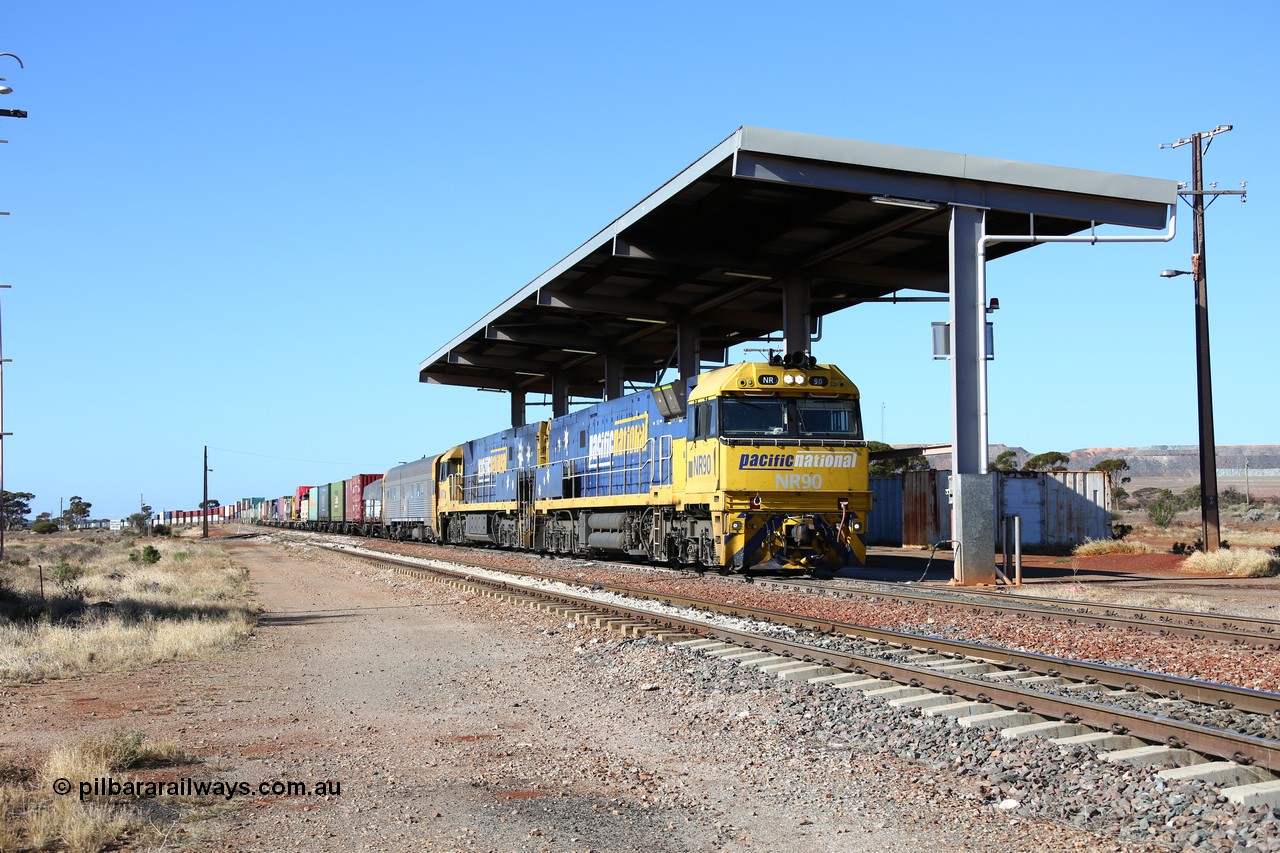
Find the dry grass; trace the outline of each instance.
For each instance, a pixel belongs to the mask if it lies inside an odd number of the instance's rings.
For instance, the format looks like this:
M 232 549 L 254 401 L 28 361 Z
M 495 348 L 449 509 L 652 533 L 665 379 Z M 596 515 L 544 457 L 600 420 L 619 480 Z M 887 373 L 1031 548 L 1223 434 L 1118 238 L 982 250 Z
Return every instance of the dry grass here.
M 104 671 L 130 671 L 164 660 L 205 658 L 236 646 L 255 626 L 247 573 L 234 567 L 221 547 L 189 540 L 143 539 L 98 534 L 88 536 L 18 537 L 6 543 L 6 560 L 0 564 L 0 682 L 41 680 Z M 0 763 L 0 850 L 51 850 L 94 851 L 153 843 L 158 834 L 144 803 L 115 803 L 106 797 L 80 796 L 80 783 L 102 778 L 125 779 L 132 768 L 170 765 L 190 761 L 174 744 L 146 744 L 142 732 L 118 729 L 106 735 L 93 735 L 54 748 L 39 768 L 29 769 Z M 160 560 L 148 564 L 142 554 L 148 544 L 159 551 Z M 54 795 L 54 780 L 69 780 L 70 794 Z
M 1184 569 L 1209 574 L 1227 574 L 1238 577 L 1268 577 L 1280 574 L 1280 557 L 1274 553 L 1255 549 L 1230 548 L 1217 550 L 1212 552 L 1197 552 L 1188 557 L 1182 564 Z
M 224 551 L 217 546 L 165 539 L 140 540 L 101 538 L 42 542 L 29 540 L 7 547 L 7 559 L 0 573 L 9 590 L 0 589 L 0 682 L 45 680 L 97 672 L 136 669 L 162 661 L 199 659 L 231 648 L 254 629 L 255 619 L 246 572 L 233 567 Z M 141 561 L 141 551 L 147 544 L 160 551 L 160 560 L 152 565 Z M 42 593 L 40 573 L 45 576 Z
M 80 782 L 106 777 L 120 778 L 121 771 L 148 765 L 171 764 L 189 760 L 174 744 L 147 745 L 142 731 L 119 728 L 105 736 L 93 736 L 54 748 L 33 778 L 26 778 L 13 767 L 0 772 L 0 850 L 30 850 L 63 849 L 74 851 L 97 851 L 120 844 L 124 839 L 137 840 L 149 832 L 148 824 L 134 809 L 108 802 L 105 797 L 85 798 L 80 797 Z M 53 785 L 57 779 L 71 782 L 70 793 L 55 795 Z
M 1072 552 L 1074 556 L 1095 556 L 1109 554 L 1133 554 L 1156 553 L 1156 549 L 1144 543 L 1140 542 L 1121 540 L 1088 540 L 1075 547 Z
M 1039 583 L 1027 585 L 1018 590 L 1018 594 L 1033 597 L 1061 598 L 1073 601 L 1107 603 L 1140 607 L 1205 612 L 1210 604 L 1204 597 L 1193 593 L 1146 589 L 1125 590 L 1103 585 L 1067 582 L 1063 583 Z

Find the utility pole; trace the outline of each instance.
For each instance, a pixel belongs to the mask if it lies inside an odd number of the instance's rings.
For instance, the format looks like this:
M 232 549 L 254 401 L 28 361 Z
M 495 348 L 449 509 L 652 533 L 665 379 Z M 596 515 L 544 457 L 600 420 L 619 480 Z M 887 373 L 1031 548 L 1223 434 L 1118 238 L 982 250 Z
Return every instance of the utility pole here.
M 1220 195 L 1240 195 L 1243 202 L 1246 198 L 1246 190 L 1231 190 L 1203 189 L 1203 157 L 1216 135 L 1232 130 L 1233 125 L 1220 125 L 1210 131 L 1196 133 L 1170 144 L 1161 144 L 1161 148 L 1175 148 L 1192 143 L 1192 179 L 1190 189 L 1179 189 L 1180 197 L 1191 204 L 1193 212 L 1193 250 L 1191 261 L 1195 290 L 1195 327 L 1197 362 L 1198 412 L 1200 446 L 1200 479 L 1203 546 L 1206 552 L 1216 551 L 1220 545 L 1219 503 L 1216 468 L 1216 449 L 1213 418 L 1207 292 L 1207 272 L 1204 223 L 1205 197 L 1215 198 Z M 1187 273 L 1183 271 L 1167 270 L 1161 274 L 1167 277 Z
M 206 540 L 209 536 L 208 505 L 208 449 L 206 444 L 204 450 L 203 477 L 203 493 L 202 514 L 202 538 Z
M 3 494 L 3 455 L 4 437 L 11 434 L 3 431 L 3 363 L 10 360 L 2 358 L 2 348 L 0 348 L 0 500 Z M 2 504 L 0 504 L 0 558 L 3 558 L 4 548 L 4 532 L 7 527 L 8 519 L 4 513 Z M 7 110 L 0 110 L 0 116 L 16 118 L 27 118 L 26 110 Z M 12 90 L 5 82 L 5 78 L 0 77 L 0 95 L 12 94 Z M 20 69 L 24 67 L 22 60 L 15 54 L 4 52 L 0 56 L 6 56 L 14 59 L 18 64 Z M 11 285 L 0 285 L 0 287 L 7 288 Z M 2 215 L 8 215 L 6 210 Z M 8 140 L 0 140 L 1 143 Z

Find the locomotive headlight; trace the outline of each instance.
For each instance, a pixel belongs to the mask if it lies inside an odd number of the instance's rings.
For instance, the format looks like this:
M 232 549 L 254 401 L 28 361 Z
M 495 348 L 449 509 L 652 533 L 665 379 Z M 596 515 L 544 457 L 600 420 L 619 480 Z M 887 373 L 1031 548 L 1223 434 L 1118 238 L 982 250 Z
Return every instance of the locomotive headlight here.
M 741 532 L 743 525 L 741 520 L 736 520 L 731 523 L 731 531 L 735 533 Z
M 792 379 L 793 384 L 801 385 L 805 383 L 805 378 L 803 374 L 796 374 Z
M 784 383 L 788 385 L 792 385 L 795 381 L 793 376 L 789 374 L 784 374 Z
M 859 521 L 854 521 L 851 526 L 853 531 L 857 532 L 862 530 L 863 524 Z

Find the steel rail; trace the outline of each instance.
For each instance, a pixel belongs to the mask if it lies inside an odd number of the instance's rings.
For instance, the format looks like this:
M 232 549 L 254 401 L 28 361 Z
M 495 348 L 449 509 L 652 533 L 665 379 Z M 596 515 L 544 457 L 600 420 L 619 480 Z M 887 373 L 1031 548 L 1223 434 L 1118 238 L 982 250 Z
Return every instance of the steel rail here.
M 671 606 L 692 608 L 820 633 L 839 634 L 859 639 L 878 641 L 901 648 L 950 655 L 958 659 L 971 658 L 998 665 L 1093 683 L 1117 689 L 1252 713 L 1280 716 L 1280 694 L 1236 686 L 1064 658 L 1037 653 L 821 619 L 611 584 L 590 584 L 593 588 L 639 600 L 648 600 Z M 541 572 L 516 572 L 479 565 L 469 565 L 474 568 L 518 574 L 575 586 L 586 586 L 586 582 Z M 428 569 L 412 560 L 431 559 L 406 557 L 378 552 L 377 559 L 410 568 Z M 509 587 L 543 595 L 543 590 L 532 590 L 512 583 Z M 346 545 L 334 550 L 362 557 Z M 604 607 L 597 601 L 593 606 Z
M 1269 650 L 1280 650 L 1280 621 L 1257 618 L 1112 604 L 1096 606 L 1064 599 L 1017 596 L 1007 593 L 986 593 L 971 591 L 944 596 L 916 594 L 889 589 L 881 590 L 863 590 L 786 580 L 780 581 L 767 580 L 759 582 L 764 587 L 791 588 L 837 597 L 873 598 L 907 602 L 930 607 L 956 607 L 989 612 L 994 615 L 1078 624 L 1079 618 L 1102 625 L 1136 629 L 1164 636 L 1178 635 L 1235 645 L 1253 644 Z M 1001 604 L 973 601 L 960 596 L 1000 596 Z M 1070 613 L 1056 612 L 1045 606 L 1074 611 Z M 1210 625 L 1209 618 L 1219 623 Z
M 503 580 L 474 577 L 461 569 L 417 565 L 379 554 L 345 551 L 351 555 L 377 562 L 391 562 L 411 576 L 442 575 L 524 597 L 548 599 L 574 606 L 650 622 L 802 661 L 808 661 L 878 678 L 926 688 L 970 700 L 1039 715 L 1219 757 L 1280 773 L 1280 742 L 1153 715 L 954 674 L 944 674 L 930 668 L 769 638 L 754 633 L 713 626 L 701 622 L 576 596 L 570 593 L 530 588 Z
M 760 579 L 755 581 L 762 587 L 792 588 L 836 597 L 882 599 L 908 602 L 928 607 L 952 607 L 988 612 L 992 615 L 1062 623 L 1074 626 L 1091 623 L 1095 627 L 1110 627 L 1153 633 L 1159 636 L 1186 636 L 1197 640 L 1206 639 L 1229 645 L 1254 645 L 1270 651 L 1280 651 L 1280 621 L 1227 614 L 1209 614 L 1160 608 L 1145 608 L 1129 605 L 1105 604 L 1098 607 L 1067 599 L 1034 597 L 974 590 L 928 595 L 900 591 L 887 584 L 883 590 L 865 590 L 791 580 Z M 526 569 L 516 570 L 451 557 L 450 561 L 495 571 L 511 572 L 567 583 L 581 584 L 586 582 Z M 1002 604 L 968 600 L 961 596 L 998 596 Z M 1070 613 L 1059 613 L 1049 607 L 1074 611 Z M 871 585 L 875 581 L 860 581 Z
M 952 694 L 973 701 L 984 702 L 1071 723 L 1077 723 L 1175 747 L 1188 749 L 1280 772 L 1280 742 L 1073 698 L 1052 695 L 1013 685 L 981 680 L 961 675 L 943 674 L 925 667 L 865 657 L 849 653 L 837 653 L 784 641 L 762 640 L 756 635 L 713 627 L 705 632 L 708 636 L 753 643 L 752 648 L 845 669 L 861 674 Z

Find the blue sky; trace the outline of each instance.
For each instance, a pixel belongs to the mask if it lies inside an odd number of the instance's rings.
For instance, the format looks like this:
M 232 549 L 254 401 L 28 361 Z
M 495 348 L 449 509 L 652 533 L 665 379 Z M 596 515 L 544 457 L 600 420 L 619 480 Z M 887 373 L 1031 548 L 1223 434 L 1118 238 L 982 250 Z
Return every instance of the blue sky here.
M 1031 162 L 1182 180 L 1190 178 L 1190 147 L 1161 152 L 1157 144 L 1232 122 L 1206 156 L 1206 178 L 1228 188 L 1249 180 L 1249 203 L 1225 197 L 1210 208 L 1206 225 L 1217 443 L 1280 443 L 1274 335 L 1280 292 L 1270 249 L 1277 209 L 1276 6 L 1260 2 L 1121 4 L 1089 9 L 1042 4 L 685 2 L 606 3 L 252 2 L 16 2 L 6 3 L 0 49 L 20 55 L 26 68 L 0 56 L 0 72 L 14 90 L 0 106 L 29 110 L 28 120 L 0 118 L 0 211 L 0 274 L 4 356 L 5 488 L 36 493 L 36 513 L 75 493 L 92 502 L 95 518 L 135 512 L 141 495 L 158 511 L 198 505 L 202 446 L 210 445 L 211 495 L 225 502 L 383 469 L 508 425 L 507 397 L 417 383 L 417 363 L 743 124 Z M 990 381 L 990 439 L 1039 451 L 1197 441 L 1192 281 L 1162 279 L 1160 268 L 1189 268 L 1190 215 L 1173 245 L 1041 246 L 989 265 L 989 293 L 1001 300 Z M 899 443 L 949 440 L 949 368 L 929 356 L 929 322 L 946 319 L 945 305 L 863 305 L 830 320 L 815 354 L 842 367 L 861 386 L 868 437 Z

